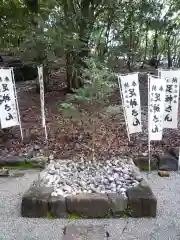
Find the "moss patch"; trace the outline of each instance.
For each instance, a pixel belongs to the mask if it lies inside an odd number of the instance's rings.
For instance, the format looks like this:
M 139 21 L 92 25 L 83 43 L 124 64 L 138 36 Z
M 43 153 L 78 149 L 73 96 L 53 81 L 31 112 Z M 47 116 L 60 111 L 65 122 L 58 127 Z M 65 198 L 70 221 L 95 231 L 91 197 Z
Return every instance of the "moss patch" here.
M 35 169 L 39 168 L 37 169 L 42 168 L 36 163 L 31 162 L 27 162 L 23 161 L 25 162 L 10 164 L 4 165 L 0 165 L 0 169 L 4 168 L 9 169 L 17 169 L 22 170 L 31 169 Z
M 134 161 L 135 165 L 142 171 L 148 172 L 149 170 L 149 164 L 148 160 L 147 162 L 143 160 L 140 159 L 139 161 L 138 159 Z M 151 170 L 154 171 L 152 170 L 157 170 L 157 165 L 156 167 L 154 163 L 153 165 L 151 161 Z
M 130 217 L 128 215 L 124 215 L 119 217 L 121 218 L 119 219 L 125 219 Z
M 57 218 L 53 216 L 51 212 L 48 212 L 47 214 L 47 218 L 50 219 L 55 219 Z
M 84 217 L 81 217 L 75 214 L 68 213 L 68 219 L 80 219 Z

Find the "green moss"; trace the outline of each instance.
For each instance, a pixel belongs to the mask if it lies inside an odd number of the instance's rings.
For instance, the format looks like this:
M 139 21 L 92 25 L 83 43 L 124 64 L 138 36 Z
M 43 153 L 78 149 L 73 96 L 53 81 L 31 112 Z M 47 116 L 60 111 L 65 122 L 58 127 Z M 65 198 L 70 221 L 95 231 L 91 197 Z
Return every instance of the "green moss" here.
M 23 161 L 25 162 L 11 164 L 3 165 L 0 166 L 1 170 L 2 168 L 11 169 L 17 169 L 21 170 L 32 169 L 36 169 L 41 167 L 37 164 L 32 162 L 27 162 Z
M 51 212 L 48 212 L 47 214 L 47 218 L 50 219 L 55 219 L 57 218 L 53 216 Z
M 119 219 L 125 219 L 130 217 L 128 215 L 124 215 L 119 217 L 121 218 Z
M 68 219 L 80 219 L 83 218 L 75 214 L 69 213 L 68 214 Z

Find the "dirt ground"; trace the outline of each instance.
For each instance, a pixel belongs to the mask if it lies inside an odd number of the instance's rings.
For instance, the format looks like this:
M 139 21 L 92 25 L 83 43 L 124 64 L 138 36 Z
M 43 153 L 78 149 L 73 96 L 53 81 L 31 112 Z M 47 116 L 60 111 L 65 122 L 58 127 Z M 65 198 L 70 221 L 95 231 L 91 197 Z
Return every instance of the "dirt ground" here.
M 124 154 L 133 155 L 137 155 L 143 153 L 147 153 L 148 149 L 147 140 L 147 75 L 144 73 L 140 73 L 139 77 L 142 108 L 143 133 L 133 135 L 130 142 L 128 142 L 127 134 L 123 115 L 123 111 L 107 119 L 99 116 L 95 119 L 95 134 L 92 134 L 92 123 L 89 119 L 87 126 L 85 127 L 81 120 L 74 120 L 70 118 L 65 118 L 59 110 L 59 103 L 65 102 L 66 94 L 63 89 L 64 85 L 64 73 L 63 70 L 52 76 L 51 92 L 50 92 L 45 95 L 45 107 L 48 138 L 48 143 L 46 143 L 45 138 L 44 131 L 41 124 L 40 96 L 36 92 L 36 86 L 35 81 L 20 82 L 16 84 L 18 93 L 19 104 L 24 138 L 23 143 L 21 140 L 19 127 L 15 127 L 5 131 L 7 132 L 0 135 L 0 156 L 22 156 L 32 150 L 32 148 L 38 149 L 39 152 L 47 155 L 52 154 L 57 158 L 68 158 L 74 156 L 92 156 L 92 149 L 94 145 L 95 154 L 98 159 L 107 158 L 111 156 Z M 165 130 L 164 133 L 163 140 L 152 144 L 152 151 L 154 154 L 159 153 L 172 146 L 177 146 L 180 144 L 179 140 L 180 132 L 176 130 Z M 121 100 L 119 94 L 119 90 L 117 89 L 110 98 L 109 105 L 121 105 Z

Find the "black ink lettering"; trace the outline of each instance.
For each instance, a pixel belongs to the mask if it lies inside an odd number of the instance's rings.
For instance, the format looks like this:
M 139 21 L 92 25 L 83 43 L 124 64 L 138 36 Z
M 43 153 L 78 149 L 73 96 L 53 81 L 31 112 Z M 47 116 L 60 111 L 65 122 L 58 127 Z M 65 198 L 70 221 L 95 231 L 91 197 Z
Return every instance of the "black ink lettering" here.
M 172 117 L 171 119 L 168 113 L 165 117 L 165 121 L 172 122 Z
M 170 104 L 173 100 L 173 99 L 172 95 L 168 95 L 170 96 L 166 96 L 165 101 L 166 102 L 170 102 Z
M 127 83 L 125 83 L 124 86 L 125 88 L 129 88 L 129 84 Z
M 7 84 L 2 84 L 3 90 L 3 92 L 9 91 L 8 86 Z
M 137 85 L 135 81 L 133 81 L 132 84 L 132 86 L 136 87 L 135 86 Z
M 160 98 L 160 94 L 159 93 L 155 93 L 155 101 L 154 99 L 155 102 L 160 101 L 161 101 Z
M 13 119 L 13 116 L 9 113 L 8 112 L 8 117 L 6 117 L 7 122 L 8 121 Z
M 177 103 L 176 99 L 175 101 L 174 99 L 173 103 Z
M 175 85 L 173 86 L 176 88 L 179 86 Z
M 173 76 L 172 83 L 177 83 L 177 79 L 178 78 L 174 77 Z
M 2 82 L 2 78 L 0 76 L 0 82 Z
M 135 106 L 137 106 L 137 102 L 136 99 L 132 100 L 131 98 L 130 102 L 130 106 L 133 108 Z
M 7 104 L 5 104 L 5 109 L 6 111 L 10 111 L 11 109 L 11 107 Z
M 156 124 L 154 129 L 152 129 L 152 132 L 155 133 L 159 131 L 158 126 Z
M 137 126 L 141 124 L 140 123 L 139 119 L 135 118 L 135 121 L 133 121 L 133 126 Z
M 159 118 L 155 115 L 153 117 L 153 122 L 157 123 L 158 121 L 159 123 Z
M 4 99 L 2 99 L 6 104 L 6 102 L 11 100 L 9 94 L 5 94 L 1 97 Z
M 169 104 L 165 111 L 167 112 L 171 112 L 172 110 L 172 106 L 170 105 Z
M 3 102 L 7 103 L 5 102 L 10 101 L 10 96 L 7 94 L 3 94 L 5 95 L 0 95 L 0 106 Z
M 129 89 L 129 97 L 137 96 L 136 95 L 135 90 L 133 89 Z
M 163 87 L 162 86 L 158 89 L 162 92 L 163 91 Z
M 156 85 L 153 85 L 152 87 L 152 91 L 156 91 L 157 87 L 156 89 Z
M 9 79 L 8 77 L 7 77 L 5 77 L 5 81 L 7 81 L 8 83 Z
M 160 112 L 160 105 L 159 104 L 155 104 L 153 107 L 154 112 Z
M 138 112 L 137 111 L 133 109 L 132 112 L 132 116 L 138 117 L 136 116 L 138 116 Z
M 172 93 L 172 85 L 167 85 L 166 88 L 166 92 Z

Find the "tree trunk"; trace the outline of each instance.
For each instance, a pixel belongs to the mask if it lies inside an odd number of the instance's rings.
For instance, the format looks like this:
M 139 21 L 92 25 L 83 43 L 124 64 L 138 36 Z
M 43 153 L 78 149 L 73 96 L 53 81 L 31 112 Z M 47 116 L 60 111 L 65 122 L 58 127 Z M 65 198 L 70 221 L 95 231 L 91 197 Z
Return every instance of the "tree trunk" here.
M 167 53 L 168 63 L 168 68 L 171 68 L 172 66 L 172 61 L 171 54 L 170 43 L 170 39 L 168 36 L 167 43 L 167 51 L 168 49 Z
M 157 55 L 157 47 L 158 49 L 157 41 L 158 35 L 158 31 L 156 28 L 153 42 L 153 44 L 152 57 L 150 63 L 151 66 L 157 67 L 158 66 Z
M 145 49 L 144 58 L 141 68 L 143 68 L 146 61 L 147 54 L 148 42 L 148 29 L 149 31 L 148 23 L 146 23 L 146 32 L 145 45 Z
M 68 51 L 66 54 L 66 76 L 67 88 L 67 92 L 73 92 L 73 89 L 76 89 L 82 87 L 81 73 L 80 72 L 81 70 L 79 66 L 76 65 L 82 64 L 80 62 L 80 56 L 73 53 L 75 52 L 71 51 Z M 82 55 L 84 54 L 82 53 L 81 53 Z

